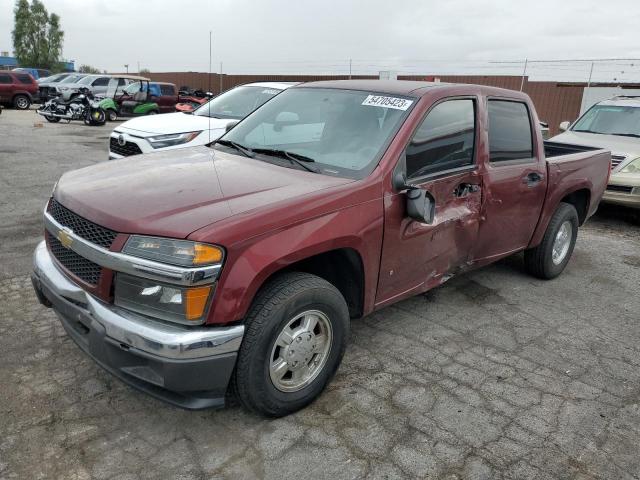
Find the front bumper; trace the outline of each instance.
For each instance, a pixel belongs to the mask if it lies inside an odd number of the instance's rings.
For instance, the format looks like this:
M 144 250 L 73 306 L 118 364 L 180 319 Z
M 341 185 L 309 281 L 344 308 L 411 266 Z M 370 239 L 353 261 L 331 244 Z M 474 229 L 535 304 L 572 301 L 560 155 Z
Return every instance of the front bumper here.
M 603 202 L 640 209 L 640 174 L 632 174 L 612 173 L 609 182 L 602 199 Z
M 162 400 L 187 409 L 198 409 L 224 406 L 226 391 L 244 332 L 244 326 L 220 327 L 209 328 L 205 327 L 193 328 L 156 321 L 104 303 L 86 292 L 73 282 L 58 268 L 46 247 L 45 242 L 40 242 L 34 253 L 33 286 L 41 303 L 54 309 L 66 331 L 81 349 L 107 370 L 132 386 Z

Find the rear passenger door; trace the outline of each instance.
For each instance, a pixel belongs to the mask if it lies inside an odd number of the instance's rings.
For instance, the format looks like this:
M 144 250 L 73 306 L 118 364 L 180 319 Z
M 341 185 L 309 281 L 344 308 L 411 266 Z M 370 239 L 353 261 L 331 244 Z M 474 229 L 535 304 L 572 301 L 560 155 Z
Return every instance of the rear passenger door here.
M 431 107 L 413 134 L 394 173 L 404 173 L 408 183 L 428 192 L 435 199 L 435 218 L 431 224 L 422 223 L 406 216 L 406 192 L 387 193 L 384 200 L 385 212 L 383 249 L 376 304 L 378 306 L 424 290 L 442 282 L 466 264 L 470 257 L 477 237 L 482 193 L 481 175 L 476 160 L 479 135 L 477 97 L 455 97 L 442 100 Z
M 523 249 L 528 245 L 538 221 L 546 193 L 546 164 L 544 152 L 540 152 L 533 129 L 535 119 L 527 104 L 517 100 L 497 98 L 487 98 L 489 153 L 484 184 L 485 199 L 483 209 L 483 221 L 481 225 L 475 255 L 477 260 L 490 259 L 506 255 Z

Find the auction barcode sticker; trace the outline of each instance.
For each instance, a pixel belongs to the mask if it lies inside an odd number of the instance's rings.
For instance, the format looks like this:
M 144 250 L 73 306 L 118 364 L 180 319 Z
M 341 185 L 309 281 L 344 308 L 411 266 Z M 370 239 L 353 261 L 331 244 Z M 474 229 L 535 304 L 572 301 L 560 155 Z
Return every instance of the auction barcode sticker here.
M 375 106 L 379 107 L 396 109 L 405 111 L 412 105 L 413 101 L 402 98 L 383 96 L 373 95 L 369 95 L 362 103 L 362 105 Z

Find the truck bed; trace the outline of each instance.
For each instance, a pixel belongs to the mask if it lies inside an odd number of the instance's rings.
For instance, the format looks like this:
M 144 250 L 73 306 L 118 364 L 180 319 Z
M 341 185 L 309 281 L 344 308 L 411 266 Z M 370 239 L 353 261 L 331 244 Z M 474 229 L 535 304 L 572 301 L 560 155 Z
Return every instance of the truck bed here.
M 586 152 L 592 152 L 600 149 L 596 147 L 592 147 L 581 145 L 567 144 L 559 143 L 548 141 L 544 141 L 544 145 L 545 155 L 547 159 L 563 155 Z
M 611 166 L 611 153 L 603 149 L 579 145 L 564 144 L 545 141 L 544 146 L 547 163 L 548 182 L 547 187 L 547 196 L 544 207 L 543 216 L 551 216 L 557 205 L 568 192 L 573 192 L 577 195 L 588 195 L 588 206 L 586 211 L 578 212 L 582 223 L 595 212 L 607 185 Z

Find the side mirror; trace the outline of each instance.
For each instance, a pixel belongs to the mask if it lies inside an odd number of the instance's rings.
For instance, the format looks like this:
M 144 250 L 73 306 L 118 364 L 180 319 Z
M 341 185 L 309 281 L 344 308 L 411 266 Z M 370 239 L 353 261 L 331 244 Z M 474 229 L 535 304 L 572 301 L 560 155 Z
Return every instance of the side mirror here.
M 225 128 L 225 132 L 228 132 L 233 128 L 239 123 L 239 120 L 233 120 L 226 124 Z
M 406 203 L 407 215 L 411 218 L 421 223 L 432 224 L 435 217 L 435 200 L 429 192 L 413 185 L 406 183 L 406 179 L 403 173 L 397 173 L 393 178 L 393 188 L 399 192 L 406 189 Z
M 564 121 L 559 124 L 559 129 L 562 131 L 566 131 L 568 130 L 570 126 L 570 122 L 568 121 Z
M 435 200 L 431 194 L 425 190 L 418 188 L 412 188 L 406 192 L 406 203 L 408 216 L 413 219 L 422 223 L 432 224 L 435 217 Z

